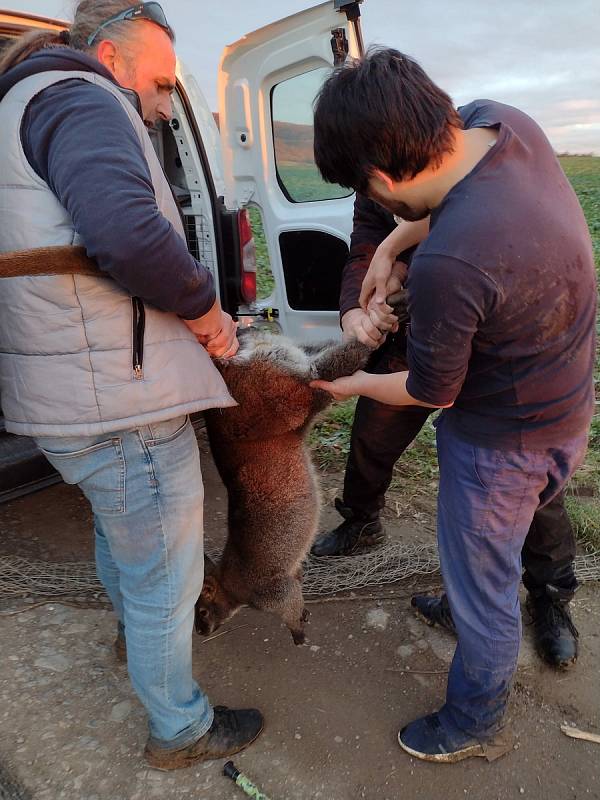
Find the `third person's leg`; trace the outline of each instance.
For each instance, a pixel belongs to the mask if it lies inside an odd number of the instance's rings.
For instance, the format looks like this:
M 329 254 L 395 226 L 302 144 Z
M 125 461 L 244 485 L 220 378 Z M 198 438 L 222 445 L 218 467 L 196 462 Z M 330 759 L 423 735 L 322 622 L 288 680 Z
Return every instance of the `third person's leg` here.
M 547 663 L 560 669 L 566 669 L 576 662 L 578 651 L 578 632 L 572 620 L 568 606 L 578 586 L 574 570 L 576 547 L 572 526 L 564 505 L 564 491 L 545 506 L 536 510 L 522 550 L 523 582 L 528 591 L 527 606 L 534 623 L 534 636 L 537 652 Z M 439 597 L 416 595 L 412 597 L 411 603 L 421 618 L 430 625 L 438 625 L 452 632 L 456 632 L 446 594 Z
M 578 633 L 571 618 L 568 604 L 573 597 L 578 585 L 574 569 L 576 546 L 572 525 L 564 505 L 564 491 L 536 512 L 522 551 L 523 573 L 523 582 L 528 591 L 527 607 L 534 623 L 534 637 L 537 653 L 549 664 L 560 669 L 566 669 L 576 663 L 578 652 Z
M 324 556 L 348 555 L 364 551 L 380 544 L 385 539 L 380 514 L 385 504 L 385 495 L 392 479 L 394 466 L 405 450 L 418 434 L 433 409 L 414 406 L 398 407 L 384 404 L 361 396 L 357 403 L 351 434 L 350 450 L 346 467 L 342 500 L 336 497 L 335 506 L 344 520 L 339 526 L 318 536 L 311 551 L 313 555 Z M 398 334 L 383 345 L 381 349 L 375 352 L 367 368 L 370 373 L 382 374 L 406 370 L 404 337 Z

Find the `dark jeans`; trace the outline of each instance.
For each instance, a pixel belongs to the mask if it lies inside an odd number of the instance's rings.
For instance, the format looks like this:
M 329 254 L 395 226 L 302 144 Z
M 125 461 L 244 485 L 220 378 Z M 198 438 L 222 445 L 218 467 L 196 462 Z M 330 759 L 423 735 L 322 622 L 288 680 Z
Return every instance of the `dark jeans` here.
M 350 451 L 345 474 L 343 502 L 356 513 L 376 516 L 385 504 L 385 494 L 391 481 L 394 466 L 404 451 L 417 435 L 433 410 L 417 406 L 398 407 L 386 405 L 365 397 L 359 397 L 352 429 Z M 535 512 L 522 552 L 522 559 L 525 572 L 524 581 L 528 588 L 554 583 L 566 589 L 574 589 L 576 585 L 573 566 L 576 550 L 575 540 L 571 524 L 564 507 L 564 493 L 560 492 L 545 506 Z M 366 371 L 376 374 L 384 374 L 406 370 L 406 341 L 403 333 L 397 333 L 373 354 Z

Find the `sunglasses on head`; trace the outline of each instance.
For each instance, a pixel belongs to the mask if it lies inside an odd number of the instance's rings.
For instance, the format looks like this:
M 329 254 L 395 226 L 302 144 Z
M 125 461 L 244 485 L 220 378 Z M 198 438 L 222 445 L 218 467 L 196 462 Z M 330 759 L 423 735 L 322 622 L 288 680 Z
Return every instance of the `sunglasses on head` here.
M 174 34 L 167 21 L 164 11 L 158 2 L 144 2 L 126 9 L 103 22 L 87 39 L 87 45 L 91 46 L 97 36 L 104 28 L 113 23 L 128 20 L 146 19 L 155 23 L 168 32 L 174 39 Z

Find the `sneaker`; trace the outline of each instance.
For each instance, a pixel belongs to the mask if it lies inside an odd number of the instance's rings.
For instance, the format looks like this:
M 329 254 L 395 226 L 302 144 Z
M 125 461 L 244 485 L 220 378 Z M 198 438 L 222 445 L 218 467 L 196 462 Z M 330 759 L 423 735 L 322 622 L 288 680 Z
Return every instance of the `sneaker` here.
M 530 589 L 527 599 L 527 609 L 533 621 L 535 646 L 539 656 L 546 662 L 557 669 L 566 670 L 570 668 L 576 663 L 578 654 L 578 641 L 579 633 L 572 620 L 568 605 L 574 591 L 562 589 L 551 584 L 547 585 L 538 589 Z
M 380 545 L 385 539 L 385 533 L 378 514 L 372 515 L 367 515 L 356 513 L 348 507 L 344 506 L 340 499 L 336 498 L 335 507 L 345 520 L 338 527 L 317 537 L 310 551 L 313 556 L 343 556 L 352 555 L 368 551 Z
M 411 605 L 416 609 L 417 615 L 430 626 L 435 626 L 436 624 L 454 634 L 456 634 L 456 630 L 446 594 L 445 593 L 438 597 L 434 597 L 419 595 L 415 595 L 411 597 Z
M 398 735 L 398 741 L 401 747 L 409 754 L 422 760 L 443 763 L 453 763 L 471 757 L 486 757 L 485 749 L 479 741 L 465 734 L 453 735 L 443 727 L 437 712 L 419 719 L 402 728 Z
M 194 742 L 178 749 L 160 748 L 149 739 L 144 752 L 145 760 L 154 768 L 167 771 L 187 767 L 203 761 L 218 759 L 235 754 L 250 745 L 259 735 L 263 729 L 264 719 L 260 711 L 256 709 L 230 709 L 224 706 L 215 706 L 214 711 L 214 720 L 208 732 Z

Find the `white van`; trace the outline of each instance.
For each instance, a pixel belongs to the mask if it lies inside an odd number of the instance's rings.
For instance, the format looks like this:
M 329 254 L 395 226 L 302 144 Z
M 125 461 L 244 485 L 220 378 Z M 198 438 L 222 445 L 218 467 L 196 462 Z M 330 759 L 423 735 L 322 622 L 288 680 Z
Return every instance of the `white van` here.
M 321 84 L 333 66 L 361 53 L 360 0 L 329 0 L 319 5 L 276 22 L 247 35 L 224 50 L 219 69 L 219 127 L 192 73 L 178 61 L 173 120 L 153 134 L 154 145 L 183 212 L 189 251 L 213 273 L 223 307 L 245 325 L 270 323 L 300 342 L 320 341 L 339 336 L 338 305 L 341 273 L 347 257 L 352 222 L 353 194 L 341 187 L 322 182 L 312 155 L 312 103 Z M 0 502 L 57 480 L 31 440 L 5 433 L 0 416 Z M 35 29 L 61 30 L 69 26 L 64 21 L 0 10 L 0 49 L 17 36 Z

